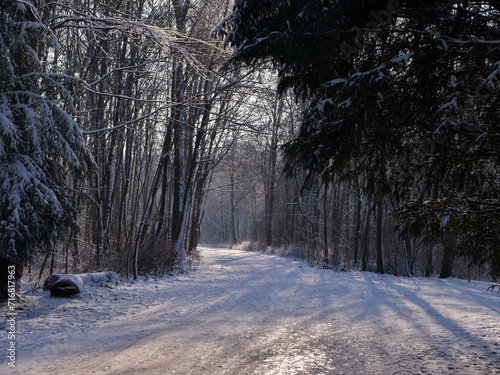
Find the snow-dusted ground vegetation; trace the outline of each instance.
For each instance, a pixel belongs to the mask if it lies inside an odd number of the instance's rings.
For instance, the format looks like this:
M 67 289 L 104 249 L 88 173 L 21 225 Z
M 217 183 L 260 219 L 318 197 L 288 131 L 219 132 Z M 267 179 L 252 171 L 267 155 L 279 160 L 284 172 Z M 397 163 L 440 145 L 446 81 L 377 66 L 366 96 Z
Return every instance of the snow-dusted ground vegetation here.
M 83 294 L 73 298 L 52 298 L 47 291 L 27 294 L 18 317 L 18 340 L 16 369 L 8 368 L 3 357 L 1 374 L 66 374 L 77 375 L 100 374 L 440 374 L 500 374 L 500 295 L 487 291 L 489 283 L 453 279 L 397 278 L 393 276 L 358 272 L 337 272 L 313 268 L 291 259 L 238 250 L 201 248 L 202 262 L 191 272 L 161 279 L 143 278 L 135 282 L 123 282 L 105 287 L 85 284 Z M 7 342 L 2 329 L 2 343 Z

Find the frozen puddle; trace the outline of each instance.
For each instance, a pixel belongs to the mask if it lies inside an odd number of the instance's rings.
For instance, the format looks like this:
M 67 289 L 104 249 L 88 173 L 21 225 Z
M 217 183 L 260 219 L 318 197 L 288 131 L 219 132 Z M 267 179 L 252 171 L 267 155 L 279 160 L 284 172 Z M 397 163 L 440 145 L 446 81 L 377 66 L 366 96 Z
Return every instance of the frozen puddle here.
M 187 274 L 159 280 L 142 280 L 134 284 L 124 283 L 113 289 L 89 289 L 75 299 L 54 299 L 42 293 L 29 296 L 26 309 L 19 318 L 16 369 L 9 368 L 3 360 L 1 374 L 56 374 L 60 375 L 123 374 L 422 374 L 500 374 L 500 296 L 486 290 L 489 283 L 416 278 L 409 279 L 358 272 L 343 273 L 314 269 L 293 260 L 257 253 L 223 249 L 201 248 L 203 260 L 196 270 Z M 6 342 L 5 332 L 1 331 L 2 342 Z

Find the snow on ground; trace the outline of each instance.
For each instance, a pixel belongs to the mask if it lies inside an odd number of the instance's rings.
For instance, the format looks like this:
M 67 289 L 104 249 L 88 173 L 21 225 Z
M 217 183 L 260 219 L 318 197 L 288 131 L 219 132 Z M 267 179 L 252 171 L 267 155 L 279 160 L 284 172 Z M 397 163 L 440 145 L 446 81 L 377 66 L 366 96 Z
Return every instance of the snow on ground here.
M 16 369 L 9 368 L 5 356 L 0 359 L 0 374 L 68 375 L 113 374 L 385 374 L 500 374 L 500 295 L 487 291 L 489 283 L 417 278 L 412 279 L 358 272 L 348 273 L 314 269 L 292 259 L 236 250 L 201 248 L 202 261 L 193 272 L 162 279 L 142 279 L 135 283 L 123 282 L 112 288 L 88 287 L 78 298 L 62 299 L 50 297 L 48 291 L 28 295 L 24 310 L 19 312 L 17 324 Z M 0 330 L 0 342 L 7 348 L 6 331 Z

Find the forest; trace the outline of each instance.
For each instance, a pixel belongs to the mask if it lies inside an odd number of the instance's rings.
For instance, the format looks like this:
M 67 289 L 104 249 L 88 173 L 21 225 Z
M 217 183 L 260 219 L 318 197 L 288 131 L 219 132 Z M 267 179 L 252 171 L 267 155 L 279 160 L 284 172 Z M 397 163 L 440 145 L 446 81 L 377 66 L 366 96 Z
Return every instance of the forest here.
M 23 274 L 40 281 L 42 275 L 110 270 L 132 278 L 148 274 L 162 275 L 186 268 L 198 260 L 198 243 L 275 253 L 307 260 L 310 264 L 338 270 L 358 270 L 406 276 L 432 276 L 483 279 L 500 276 L 500 5 L 499 1 L 311 0 L 138 0 L 0 0 L 0 299 L 7 298 L 6 268 L 15 265 L 18 279 Z

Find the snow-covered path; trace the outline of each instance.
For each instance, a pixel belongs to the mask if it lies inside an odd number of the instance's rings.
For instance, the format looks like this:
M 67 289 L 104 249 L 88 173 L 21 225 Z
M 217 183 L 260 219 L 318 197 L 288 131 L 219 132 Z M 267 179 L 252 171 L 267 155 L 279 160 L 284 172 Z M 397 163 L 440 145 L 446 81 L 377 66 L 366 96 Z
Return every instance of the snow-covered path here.
M 500 296 L 486 290 L 489 284 L 459 280 L 409 279 L 358 272 L 342 273 L 315 269 L 290 259 L 236 250 L 201 248 L 202 260 L 196 271 L 177 277 L 121 285 L 112 290 L 92 290 L 75 299 L 56 299 L 40 294 L 29 297 L 31 306 L 19 320 L 18 356 L 14 372 L 2 360 L 0 373 L 76 375 L 101 374 L 444 374 L 500 374 Z

